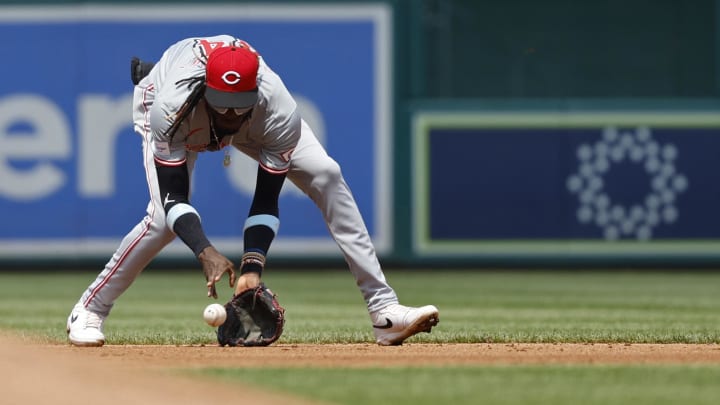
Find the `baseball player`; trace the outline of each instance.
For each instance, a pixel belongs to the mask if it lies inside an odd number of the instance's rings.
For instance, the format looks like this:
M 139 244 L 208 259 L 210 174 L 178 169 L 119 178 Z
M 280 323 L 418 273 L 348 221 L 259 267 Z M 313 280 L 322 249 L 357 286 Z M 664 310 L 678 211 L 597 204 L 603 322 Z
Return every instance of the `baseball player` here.
M 429 330 L 439 322 L 438 309 L 431 305 L 416 308 L 399 305 L 397 294 L 387 283 L 359 210 L 337 164 L 326 152 L 297 110 L 295 102 L 280 78 L 248 43 L 228 35 L 183 39 L 168 48 L 156 64 L 133 62 L 133 74 L 148 75 L 134 78 L 133 122 L 135 131 L 143 138 L 144 163 L 150 196 L 145 217 L 125 236 L 105 267 L 83 293 L 67 319 L 67 330 L 70 343 L 79 346 L 100 346 L 104 344 L 103 323 L 115 303 L 156 255 L 177 236 L 191 249 L 201 264 L 207 282 L 208 296 L 217 298 L 215 285 L 227 272 L 230 285 L 236 293 L 259 285 L 268 250 L 279 229 L 278 197 L 286 176 L 311 198 L 320 209 L 332 235 L 341 249 L 367 305 L 377 343 L 381 345 L 397 345 L 416 333 Z M 190 185 L 197 153 L 219 151 L 233 146 L 259 163 L 254 196 L 244 227 L 244 245 L 237 280 L 233 263 L 214 248 L 203 230 L 200 213 L 192 206 Z

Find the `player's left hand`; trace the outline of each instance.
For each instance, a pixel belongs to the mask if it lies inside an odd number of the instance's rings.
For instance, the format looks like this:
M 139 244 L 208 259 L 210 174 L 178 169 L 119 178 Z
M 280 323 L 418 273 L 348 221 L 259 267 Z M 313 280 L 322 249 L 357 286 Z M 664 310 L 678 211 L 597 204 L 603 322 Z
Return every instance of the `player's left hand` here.
M 261 279 L 259 274 L 254 272 L 248 272 L 240 275 L 237 281 L 235 289 L 235 294 L 239 294 L 245 290 L 254 288 L 258 287 L 261 283 Z
M 221 254 L 212 246 L 207 246 L 198 256 L 199 261 L 201 262 L 207 283 L 208 291 L 208 297 L 217 298 L 217 293 L 215 285 L 222 277 L 224 273 L 228 273 L 229 277 L 229 283 L 230 287 L 234 286 L 236 278 L 234 269 L 234 265 L 231 261 Z

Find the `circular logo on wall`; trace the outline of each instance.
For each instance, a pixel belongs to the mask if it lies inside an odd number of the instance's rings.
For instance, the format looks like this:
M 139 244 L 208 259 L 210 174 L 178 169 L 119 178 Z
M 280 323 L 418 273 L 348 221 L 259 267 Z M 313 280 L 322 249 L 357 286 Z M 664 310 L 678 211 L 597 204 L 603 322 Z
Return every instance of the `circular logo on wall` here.
M 646 127 L 639 127 L 634 130 L 621 131 L 614 127 L 606 127 L 603 132 L 601 139 L 593 144 L 582 144 L 577 148 L 578 171 L 567 178 L 567 190 L 578 195 L 579 205 L 576 215 L 579 222 L 583 224 L 594 225 L 602 229 L 605 240 L 617 240 L 623 238 L 633 238 L 639 240 L 650 240 L 653 236 L 653 229 L 663 224 L 671 224 L 677 220 L 679 213 L 675 205 L 676 198 L 689 187 L 688 179 L 676 170 L 675 164 L 678 154 L 677 148 L 671 143 L 662 145 L 653 138 L 650 129 Z M 621 163 L 629 163 L 639 165 L 647 175 L 650 190 L 643 200 L 629 205 L 623 205 L 613 200 L 606 190 L 606 176 L 612 167 Z

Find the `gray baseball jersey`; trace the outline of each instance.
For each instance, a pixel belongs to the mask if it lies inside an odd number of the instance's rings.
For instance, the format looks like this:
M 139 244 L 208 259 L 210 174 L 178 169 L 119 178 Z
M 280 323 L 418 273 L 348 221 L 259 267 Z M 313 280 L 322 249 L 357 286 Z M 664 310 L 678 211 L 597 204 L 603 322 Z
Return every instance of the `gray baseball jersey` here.
M 184 39 L 169 47 L 147 77 L 134 86 L 133 116 L 135 131 L 143 138 L 143 156 L 150 197 L 146 216 L 125 236 L 105 267 L 83 293 L 79 302 L 93 312 L 107 316 L 115 302 L 159 252 L 176 237 L 167 225 L 155 168 L 156 160 L 166 165 L 186 163 L 191 177 L 197 155 L 213 144 L 211 124 L 208 119 L 206 102 L 202 98 L 172 134 L 166 130 L 172 125 L 191 91 L 184 80 L 203 76 L 203 62 L 212 47 L 224 45 L 238 40 L 230 36 L 222 35 L 213 37 Z M 329 156 L 308 125 L 299 116 L 296 104 L 281 80 L 261 59 L 258 74 L 259 100 L 254 110 L 237 132 L 223 136 L 215 147 L 232 145 L 257 161 L 267 170 L 274 172 L 287 171 L 287 178 L 311 198 L 320 210 L 334 239 L 340 247 L 370 312 L 399 301 L 394 291 L 387 283 L 359 209 L 337 163 Z
M 227 35 L 205 38 L 189 38 L 172 45 L 163 55 L 150 74 L 139 83 L 138 87 L 143 90 L 143 102 L 135 104 L 133 118 L 136 126 L 150 125 L 152 151 L 158 161 L 165 165 L 184 163 L 188 151 L 203 152 L 212 143 L 214 131 L 207 109 L 211 108 L 202 98 L 172 134 L 167 132 L 174 123 L 192 90 L 188 79 L 204 76 L 207 57 L 212 49 L 231 45 L 239 40 Z M 280 78 L 260 59 L 258 74 L 258 101 L 250 115 L 236 133 L 225 135 L 219 141 L 221 148 L 230 145 L 259 148 L 258 162 L 270 173 L 281 173 L 289 170 L 290 156 L 300 137 L 300 120 L 296 104 Z

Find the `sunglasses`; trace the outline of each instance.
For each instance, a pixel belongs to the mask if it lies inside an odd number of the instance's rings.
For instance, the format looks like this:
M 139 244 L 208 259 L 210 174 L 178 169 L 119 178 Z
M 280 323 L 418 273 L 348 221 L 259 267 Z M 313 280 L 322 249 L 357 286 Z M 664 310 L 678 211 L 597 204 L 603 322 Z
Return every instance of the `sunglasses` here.
M 250 111 L 253 107 L 235 108 L 224 107 L 220 107 L 212 105 L 210 105 L 212 109 L 221 114 L 226 114 L 229 110 L 233 110 L 236 115 L 242 115 Z

